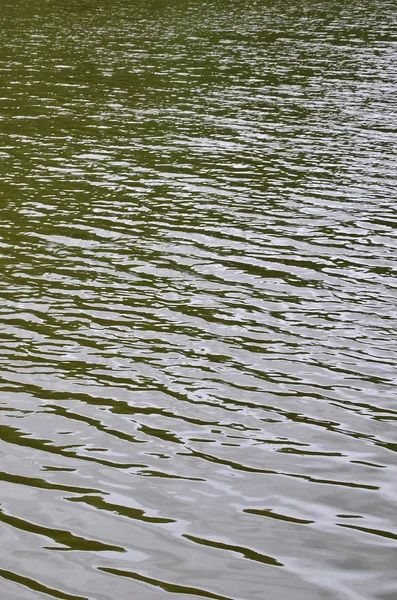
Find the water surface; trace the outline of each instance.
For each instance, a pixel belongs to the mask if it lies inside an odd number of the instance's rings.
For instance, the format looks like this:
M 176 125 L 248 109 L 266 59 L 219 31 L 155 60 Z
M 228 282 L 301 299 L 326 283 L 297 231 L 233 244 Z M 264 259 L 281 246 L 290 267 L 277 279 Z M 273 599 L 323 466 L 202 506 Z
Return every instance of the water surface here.
M 0 508 L 1 596 L 6 600 L 212 599 L 217 600 L 393 600 L 397 597 L 396 336 L 396 98 L 395 5 L 385 0 L 352 2 L 125 0 L 3 0 L 0 17 L 0 327 Z

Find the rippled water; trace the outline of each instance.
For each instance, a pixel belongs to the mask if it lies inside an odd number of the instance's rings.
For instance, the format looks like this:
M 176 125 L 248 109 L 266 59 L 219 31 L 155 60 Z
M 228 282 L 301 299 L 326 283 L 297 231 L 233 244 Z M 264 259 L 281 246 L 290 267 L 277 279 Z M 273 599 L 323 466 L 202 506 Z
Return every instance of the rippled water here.
M 70 600 L 197 598 L 224 600 L 393 600 L 397 597 L 396 334 L 396 156 L 396 97 L 395 4 L 386 1 L 336 2 L 109 1 L 17 0 L 2 2 L 0 18 L 0 250 L 1 254 L 0 501 L 1 599 L 36 600 L 49 597 Z

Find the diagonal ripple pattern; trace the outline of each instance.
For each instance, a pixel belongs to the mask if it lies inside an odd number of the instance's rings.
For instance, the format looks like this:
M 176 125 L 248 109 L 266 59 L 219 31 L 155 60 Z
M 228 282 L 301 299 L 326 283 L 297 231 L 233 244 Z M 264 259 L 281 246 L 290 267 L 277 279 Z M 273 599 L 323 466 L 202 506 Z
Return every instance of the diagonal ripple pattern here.
M 0 504 L 1 598 L 8 600 L 125 600 L 208 599 L 229 600 L 395 600 L 397 552 L 396 317 L 397 212 L 395 163 L 397 99 L 394 3 L 388 0 L 350 2 L 183 0 L 18 0 L 2 2 L 0 17 Z

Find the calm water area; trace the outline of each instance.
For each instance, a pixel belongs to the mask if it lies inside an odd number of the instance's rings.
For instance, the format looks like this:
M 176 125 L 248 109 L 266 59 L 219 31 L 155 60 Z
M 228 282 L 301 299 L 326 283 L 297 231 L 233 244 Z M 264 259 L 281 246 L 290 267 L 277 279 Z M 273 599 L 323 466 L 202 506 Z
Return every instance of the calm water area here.
M 387 0 L 245 0 L 0 0 L 0 600 L 195 600 L 397 600 L 397 278 L 397 170 L 396 166 L 397 100 L 396 4 Z

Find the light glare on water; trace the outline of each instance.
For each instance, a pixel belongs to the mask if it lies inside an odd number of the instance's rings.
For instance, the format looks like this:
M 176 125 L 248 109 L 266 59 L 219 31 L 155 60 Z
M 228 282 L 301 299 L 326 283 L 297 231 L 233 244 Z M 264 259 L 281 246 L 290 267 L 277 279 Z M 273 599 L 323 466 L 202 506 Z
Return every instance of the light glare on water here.
M 396 432 L 396 171 L 395 167 L 396 63 L 393 2 L 332 2 L 114 1 L 19 1 L 2 3 L 0 50 L 0 245 L 2 276 L 0 283 L 0 445 L 1 597 L 7 600 L 84 600 L 202 598 L 220 600 L 396 600 Z

